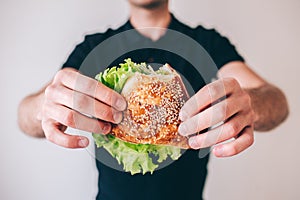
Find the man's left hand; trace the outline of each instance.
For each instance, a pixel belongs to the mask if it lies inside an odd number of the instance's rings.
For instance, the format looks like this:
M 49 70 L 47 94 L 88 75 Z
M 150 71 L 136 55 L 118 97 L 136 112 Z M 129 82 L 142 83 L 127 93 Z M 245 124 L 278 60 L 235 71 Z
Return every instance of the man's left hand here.
M 254 126 L 255 115 L 251 105 L 251 99 L 248 93 L 243 89 L 241 87 L 237 80 L 233 78 L 223 78 L 207 85 L 200 90 L 192 97 L 188 100 L 182 108 L 179 115 L 181 120 L 183 121 L 179 128 L 179 133 L 185 136 L 189 136 L 189 144 L 191 148 L 196 149 L 204 148 L 216 145 L 213 150 L 213 153 L 218 157 L 226 157 L 235 155 L 246 149 L 254 143 L 253 125 Z M 228 140 L 231 139 L 235 139 L 227 143 L 221 143 Z M 200 132 L 204 132 L 200 134 L 194 134 Z

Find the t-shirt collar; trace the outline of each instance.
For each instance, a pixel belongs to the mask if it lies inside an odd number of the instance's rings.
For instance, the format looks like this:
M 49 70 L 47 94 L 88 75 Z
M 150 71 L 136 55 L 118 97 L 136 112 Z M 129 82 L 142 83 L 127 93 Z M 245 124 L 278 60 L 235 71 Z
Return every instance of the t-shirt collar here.
M 172 13 L 171 14 L 171 20 L 167 28 L 167 29 L 176 30 L 174 31 L 179 31 L 180 26 L 180 22 L 176 19 Z M 124 29 L 122 30 L 126 31 L 134 29 L 134 28 L 131 23 L 129 19 L 124 25 L 123 27 Z M 150 39 L 142 35 L 137 31 L 136 32 L 136 36 L 140 38 L 141 39 L 147 39 L 151 40 Z M 162 36 L 159 40 L 163 38 L 167 33 L 166 34 Z

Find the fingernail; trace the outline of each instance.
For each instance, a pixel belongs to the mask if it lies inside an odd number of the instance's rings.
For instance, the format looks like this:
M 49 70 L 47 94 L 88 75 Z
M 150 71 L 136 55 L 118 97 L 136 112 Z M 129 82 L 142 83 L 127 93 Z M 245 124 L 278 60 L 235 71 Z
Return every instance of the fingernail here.
M 192 137 L 192 138 L 189 139 L 189 146 L 194 149 L 195 149 L 199 148 L 196 146 L 198 145 L 196 139 Z
M 123 119 L 123 114 L 120 112 L 116 112 L 118 113 L 114 113 L 113 116 L 115 123 L 117 123 L 117 124 L 121 122 Z
M 102 130 L 103 132 L 103 134 L 108 134 L 110 132 L 111 126 L 109 123 L 105 123 Z
M 179 116 L 179 117 L 181 121 L 185 121 L 187 118 L 187 113 L 183 111 L 180 111 Z
M 187 129 L 186 125 L 182 124 L 181 124 L 178 129 L 179 134 L 183 136 L 186 136 L 187 134 Z
M 223 146 L 219 145 L 220 146 L 216 146 L 214 149 L 214 153 L 217 157 L 221 157 L 224 156 Z
M 83 138 L 83 136 L 78 142 L 79 147 L 83 147 L 83 148 L 88 146 L 89 142 L 87 138 Z
M 116 108 L 121 111 L 125 110 L 127 106 L 126 100 L 125 102 L 123 99 L 117 99 L 116 104 Z

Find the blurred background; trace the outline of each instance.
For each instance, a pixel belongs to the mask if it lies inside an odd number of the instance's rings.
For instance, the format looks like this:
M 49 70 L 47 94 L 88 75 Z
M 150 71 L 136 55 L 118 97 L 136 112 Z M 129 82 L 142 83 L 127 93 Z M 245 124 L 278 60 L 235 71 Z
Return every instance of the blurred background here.
M 0 62 L 1 72 L 0 76 L 1 108 L 0 120 L 1 124 L 0 157 L 0 200 L 17 200 L 22 199 L 39 200 L 94 199 L 97 192 L 97 173 L 94 160 L 86 150 L 71 150 L 62 148 L 42 139 L 31 138 L 23 134 L 17 127 L 17 105 L 23 97 L 39 89 L 48 82 L 66 59 L 77 43 L 81 42 L 85 34 L 104 31 L 109 27 L 115 28 L 126 22 L 128 15 L 128 8 L 126 0 L 42 0 L 0 0 Z M 287 95 L 290 106 L 290 115 L 288 120 L 279 127 L 269 133 L 255 133 L 256 140 L 254 145 L 242 154 L 231 158 L 219 159 L 212 156 L 209 165 L 209 174 L 203 197 L 209 200 L 264 200 L 268 199 L 277 200 L 295 200 L 300 199 L 299 181 L 300 177 L 299 134 L 300 116 L 300 91 L 298 87 L 300 67 L 299 63 L 300 41 L 300 0 L 251 0 L 246 1 L 234 0 L 170 0 L 172 11 L 178 19 L 192 26 L 200 24 L 208 28 L 215 28 L 232 41 L 251 67 L 269 81 L 280 87 Z

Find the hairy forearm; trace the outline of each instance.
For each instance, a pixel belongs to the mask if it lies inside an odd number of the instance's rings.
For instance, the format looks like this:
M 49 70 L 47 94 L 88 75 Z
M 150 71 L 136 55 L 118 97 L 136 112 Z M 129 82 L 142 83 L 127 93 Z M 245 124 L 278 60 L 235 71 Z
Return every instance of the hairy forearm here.
M 30 95 L 23 99 L 19 105 L 18 112 L 18 123 L 21 130 L 25 133 L 31 136 L 36 137 L 40 137 L 38 138 L 44 137 L 44 134 L 42 129 L 40 119 L 39 121 L 37 117 L 39 112 L 40 112 L 44 94 L 43 92 L 39 92 L 36 94 Z
M 266 84 L 260 87 L 252 89 L 246 89 L 251 98 L 252 106 L 256 115 L 256 121 L 255 119 L 254 129 L 257 131 L 268 131 L 274 128 L 284 121 L 287 117 L 289 112 L 288 108 L 288 104 L 284 94 L 280 89 L 269 84 Z

